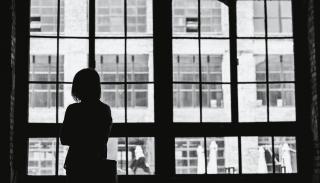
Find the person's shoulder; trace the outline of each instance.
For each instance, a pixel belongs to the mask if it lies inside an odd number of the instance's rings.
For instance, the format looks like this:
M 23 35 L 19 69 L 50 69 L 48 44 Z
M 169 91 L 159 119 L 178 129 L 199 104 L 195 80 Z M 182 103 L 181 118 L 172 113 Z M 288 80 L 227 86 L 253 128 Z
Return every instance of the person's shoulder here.
M 108 110 L 110 110 L 110 106 L 107 104 L 101 101 L 100 100 L 100 105 L 104 108 Z
M 74 110 L 79 107 L 80 104 L 78 103 L 71 103 L 73 104 L 69 104 L 67 108 L 67 110 Z

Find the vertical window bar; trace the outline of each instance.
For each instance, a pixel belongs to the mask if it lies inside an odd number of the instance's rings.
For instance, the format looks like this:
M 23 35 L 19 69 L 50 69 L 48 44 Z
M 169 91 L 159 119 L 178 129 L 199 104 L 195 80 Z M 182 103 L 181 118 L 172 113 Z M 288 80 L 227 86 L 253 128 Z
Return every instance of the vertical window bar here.
M 266 96 L 267 102 L 266 100 L 267 108 L 267 124 L 270 120 L 270 118 L 269 113 L 270 115 L 269 106 L 270 106 L 269 99 L 269 66 L 268 58 L 269 60 L 268 53 L 268 23 L 267 4 L 267 0 L 264 0 L 264 12 L 265 20 L 264 18 L 265 35 L 265 60 L 266 67 L 265 65 L 266 71 L 266 83 L 267 81 L 266 90 Z
M 118 85 L 114 86 L 116 87 L 115 100 L 115 107 L 121 107 L 121 104 L 119 102 L 119 97 L 120 99 L 119 94 L 120 96 L 119 91 L 119 87 Z M 120 81 L 119 76 L 119 55 L 116 55 L 116 82 L 119 82 Z
M 275 161 L 275 157 L 276 157 L 275 153 L 274 140 L 274 136 L 272 136 L 272 157 L 271 155 L 272 158 L 273 172 L 274 175 L 276 171 L 275 168 L 276 168 Z
M 228 5 L 229 5 L 229 29 L 230 49 L 230 68 L 231 88 L 231 111 L 232 123 L 239 123 L 238 104 L 238 86 L 237 81 L 238 83 L 237 68 L 238 64 L 237 51 L 237 28 L 236 7 L 236 1 L 230 1 Z
M 89 68 L 95 68 L 95 0 L 89 0 L 89 59 L 88 64 Z
M 238 164 L 239 170 L 239 174 L 242 174 L 242 153 L 241 149 L 242 151 L 241 136 L 238 136 L 238 158 L 239 162 L 238 160 L 239 166 Z
M 201 75 L 202 71 L 201 64 L 201 0 L 198 0 L 198 32 L 198 54 L 199 70 L 199 101 L 200 117 L 200 123 L 202 123 L 202 79 Z M 206 153 L 205 151 L 205 155 L 206 157 Z M 206 165 L 206 160 L 205 163 Z M 206 168 L 205 171 L 206 173 Z
M 125 143 L 126 157 L 126 175 L 130 174 L 129 173 L 128 170 L 129 172 L 129 159 L 128 156 L 129 158 L 128 153 L 128 149 L 129 151 L 128 146 L 128 137 L 125 137 Z
M 124 0 L 124 37 L 125 35 L 124 44 L 124 76 L 124 85 L 125 83 L 124 90 L 124 94 L 125 100 L 124 98 L 125 119 L 125 123 L 127 123 L 127 0 Z M 127 174 L 128 172 L 128 164 L 127 166 Z M 127 160 L 128 162 L 128 159 Z
M 176 87 L 177 91 L 177 106 L 180 107 L 181 107 L 182 100 L 180 92 L 181 92 L 180 87 L 181 89 L 181 85 L 176 85 L 177 89 Z M 177 73 L 178 71 L 177 76 L 177 80 L 180 81 L 180 57 L 181 56 L 177 55 Z
M 32 80 L 36 80 L 34 79 L 35 77 L 35 69 L 36 59 L 34 54 L 32 57 L 32 68 L 31 72 L 32 76 Z M 35 92 L 34 85 L 31 85 L 31 89 L 32 91 L 31 95 L 33 95 L 32 99 L 34 98 L 35 94 Z M 34 101 L 35 100 L 31 100 L 31 106 L 34 106 Z M 29 86 L 30 88 L 30 83 Z
M 59 58 L 60 51 L 59 53 L 60 44 L 59 46 L 60 40 L 60 10 L 61 0 L 58 0 L 57 9 L 57 44 L 56 67 L 56 95 L 55 93 L 56 101 L 56 123 L 58 126 L 59 120 L 59 114 L 58 116 L 59 108 L 59 69 Z M 59 164 L 59 128 L 57 128 L 56 145 L 56 151 L 55 176 L 58 176 Z M 49 65 L 49 71 L 50 69 L 50 63 Z

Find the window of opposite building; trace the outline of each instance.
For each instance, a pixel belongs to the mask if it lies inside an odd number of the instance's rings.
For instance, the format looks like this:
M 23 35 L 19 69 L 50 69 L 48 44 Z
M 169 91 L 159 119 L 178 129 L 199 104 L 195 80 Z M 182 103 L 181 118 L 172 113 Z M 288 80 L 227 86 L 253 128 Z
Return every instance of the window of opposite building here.
M 289 129 L 295 128 L 296 114 L 295 80 L 291 6 L 291 0 L 241 0 L 227 5 L 217 0 L 171 0 L 167 8 L 160 7 L 158 2 L 147 0 L 30 0 L 29 100 L 28 121 L 31 131 L 28 143 L 28 175 L 66 175 L 63 166 L 68 147 L 61 145 L 54 127 L 61 126 L 67 106 L 74 102 L 71 95 L 72 80 L 76 72 L 83 68 L 92 67 L 98 72 L 101 80 L 101 101 L 110 105 L 114 124 L 114 131 L 108 142 L 108 157 L 117 161 L 117 171 L 119 175 L 156 175 L 163 170 L 155 163 L 167 158 L 172 160 L 165 163 L 170 171 L 167 175 L 202 174 L 263 174 L 298 173 L 296 139 L 297 135 L 295 131 L 284 133 L 278 130 L 272 131 L 285 121 Z M 160 45 L 160 40 L 167 30 L 172 30 L 171 37 L 167 35 L 165 45 Z M 172 11 L 170 19 L 161 20 L 163 15 L 157 8 L 165 12 Z M 257 127 L 255 132 L 248 132 L 249 123 L 254 123 Z M 168 144 L 168 153 L 162 153 L 161 143 Z M 154 24 L 161 24 L 163 31 L 154 30 Z M 47 134 L 41 133 L 35 129 L 43 129 Z M 162 143 L 164 132 L 168 137 Z M 170 115 L 169 120 L 163 120 Z M 161 110 L 161 115 L 156 115 Z M 158 53 L 158 57 L 153 56 Z

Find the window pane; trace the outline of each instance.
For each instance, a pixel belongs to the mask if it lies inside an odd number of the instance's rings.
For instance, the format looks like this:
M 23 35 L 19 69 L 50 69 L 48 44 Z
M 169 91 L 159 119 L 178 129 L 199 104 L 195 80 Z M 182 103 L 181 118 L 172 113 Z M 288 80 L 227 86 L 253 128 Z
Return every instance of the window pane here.
M 172 24 L 173 30 L 173 36 L 191 36 L 195 37 L 198 36 L 198 17 L 198 0 L 173 0 L 172 3 L 172 18 L 173 26 Z
M 264 37 L 265 35 L 265 29 L 264 22 L 265 16 L 264 5 L 264 1 L 258 0 L 238 0 L 237 3 L 237 35 L 241 37 Z
M 200 100 L 199 91 L 199 85 L 197 84 L 174 84 L 173 87 L 173 121 L 176 122 L 200 122 L 200 117 L 199 98 Z
M 54 138 L 31 138 L 29 139 L 28 148 L 28 175 L 55 175 L 56 152 L 56 139 Z
M 202 114 L 203 122 L 231 122 L 231 113 L 230 92 L 230 85 L 210 84 L 203 84 L 202 87 Z
M 154 139 L 153 137 L 129 137 L 128 140 L 128 156 L 129 170 L 128 174 L 141 175 L 147 175 L 154 174 L 155 160 Z
M 131 81 L 136 82 L 153 81 L 153 41 L 149 39 L 131 39 L 127 41 L 127 81 L 129 82 Z
M 227 40 L 201 40 L 201 59 L 202 81 L 205 82 L 229 82 L 230 80 L 230 54 L 229 49 L 230 51 L 229 41 Z
M 124 85 L 122 84 L 102 84 L 101 87 L 101 101 L 109 105 L 111 109 L 111 113 L 113 121 L 113 122 L 117 123 L 119 122 L 124 123 L 125 121 L 125 115 L 124 102 L 125 98 L 124 93 Z
M 56 85 L 54 84 L 30 84 L 29 87 L 29 122 L 32 123 L 55 123 L 56 121 Z M 59 88 L 59 106 L 63 106 L 63 88 Z
M 127 118 L 128 122 L 154 122 L 154 88 L 153 84 L 128 84 L 127 87 Z
M 57 53 L 57 40 L 55 39 L 45 39 L 31 38 L 30 41 L 30 50 L 29 55 L 30 53 L 29 68 L 29 80 L 32 81 L 51 81 L 55 82 L 56 81 Z M 59 57 L 63 60 L 63 54 Z M 61 67 L 59 64 L 59 68 L 61 68 L 62 70 L 63 62 Z
M 128 36 L 139 36 L 139 35 L 143 36 L 152 35 L 153 31 L 153 1 L 151 0 L 127 0 L 127 26 Z
M 88 68 L 88 40 L 74 39 L 60 39 L 60 43 L 59 52 L 60 55 L 64 55 L 64 69 L 59 71 L 60 74 L 64 73 L 64 77 L 60 77 L 59 80 L 60 81 L 72 82 L 75 75 L 78 71 L 84 68 Z
M 294 69 L 295 71 L 294 64 L 293 42 L 293 40 L 291 39 L 271 39 L 273 40 L 268 40 L 269 66 L 269 80 L 272 81 L 294 81 Z
M 65 114 L 67 108 L 70 104 L 75 103 L 75 101 L 71 94 L 72 84 L 59 84 L 59 90 L 60 88 L 61 92 L 59 92 L 59 100 L 58 117 L 58 122 L 61 123 L 63 122 Z
M 58 1 L 56 0 L 47 0 L 45 1 L 31 0 L 30 13 L 30 35 L 45 35 L 56 36 L 57 34 L 57 22 L 58 16 L 57 18 L 58 13 L 57 9 L 58 5 Z M 61 27 L 60 31 L 63 32 L 64 30 L 65 29 L 61 28 L 65 26 L 63 24 L 59 26 Z M 61 0 L 61 6 L 65 5 L 64 4 L 64 0 Z M 63 13 L 60 19 L 64 19 Z
M 236 174 L 239 172 L 238 167 L 238 138 L 236 137 L 212 137 L 206 139 L 207 157 L 207 173 L 210 174 Z
M 59 160 L 58 175 L 66 175 L 66 171 L 64 167 L 64 165 L 67 154 L 69 147 L 69 146 L 62 145 L 59 139 Z
M 238 87 L 238 94 L 239 116 L 239 121 L 242 122 L 266 122 L 267 120 L 267 97 L 266 85 L 264 84 L 239 84 Z
M 118 35 L 123 36 L 124 34 L 124 0 L 96 0 L 96 36 L 107 36 Z
M 275 154 L 275 167 L 276 173 L 297 173 L 297 158 L 296 145 L 296 141 L 295 137 L 274 137 L 274 142 L 275 148 L 274 146 Z
M 294 81 L 294 59 L 293 55 L 269 55 L 268 66 L 269 64 L 269 80 L 272 81 Z
M 267 0 L 268 18 L 268 30 L 269 36 L 292 36 L 292 13 L 291 0 L 277 0 L 275 1 Z
M 112 137 L 114 138 L 109 138 L 107 146 L 107 159 L 114 160 L 118 161 L 117 162 L 117 174 L 120 175 L 125 175 L 126 173 L 126 163 L 127 165 L 126 156 L 126 142 L 125 138 L 121 137 L 120 138 L 116 138 Z
M 198 41 L 194 40 L 173 40 L 173 60 L 172 58 L 173 64 L 173 81 L 199 81 L 199 64 L 198 60 L 199 54 L 198 45 Z
M 88 36 L 88 27 L 89 27 L 88 23 L 89 23 L 88 19 L 89 1 L 87 0 L 77 0 L 76 2 L 73 0 L 60 0 L 61 5 L 60 12 L 60 25 L 63 31 L 64 29 L 65 31 L 59 34 L 66 36 Z
M 96 69 L 100 76 L 101 83 L 102 82 L 124 82 L 124 66 L 125 68 L 124 61 L 124 40 L 120 39 L 97 39 L 95 44 L 96 60 Z
M 201 32 L 201 36 L 221 36 L 228 37 L 229 35 L 229 20 L 228 7 L 224 4 L 216 0 L 202 0 L 200 1 L 201 5 Z
M 254 136 L 256 137 L 241 137 L 241 141 L 242 161 L 242 172 L 245 174 L 251 173 L 258 174 L 265 174 L 272 173 L 273 171 L 273 163 L 272 156 L 273 158 L 271 137 L 261 137 Z
M 269 84 L 269 96 L 270 116 L 270 121 L 295 121 L 296 119 L 295 98 L 295 85 L 293 84 L 287 84 L 281 83 L 279 84 Z
M 238 45 L 238 81 L 243 82 L 262 81 L 266 81 L 265 70 L 266 66 L 265 65 L 265 51 L 266 53 L 265 45 L 265 41 L 263 40 L 252 39 L 244 40 L 239 38 L 237 43 Z
M 189 138 L 175 138 L 175 168 L 176 174 L 204 174 L 205 172 L 205 164 L 204 143 L 204 138 L 191 138 L 187 137 Z

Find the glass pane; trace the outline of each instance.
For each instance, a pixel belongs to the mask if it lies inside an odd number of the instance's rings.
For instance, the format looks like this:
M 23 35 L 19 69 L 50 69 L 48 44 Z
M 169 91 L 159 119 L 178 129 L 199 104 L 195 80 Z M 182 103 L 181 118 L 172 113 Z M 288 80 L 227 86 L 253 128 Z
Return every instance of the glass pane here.
M 268 40 L 268 51 L 269 57 L 268 61 L 269 67 L 269 81 L 294 81 L 294 69 L 295 71 L 294 64 L 293 42 L 293 40 L 291 39 L 271 39 L 273 40 Z
M 96 36 L 123 36 L 124 34 L 124 0 L 96 0 Z
M 202 38 L 201 43 L 201 63 L 202 81 L 205 82 L 229 82 L 230 80 L 230 51 L 229 40 L 203 40 Z
M 269 102 L 270 110 L 269 108 L 270 114 L 270 121 L 295 121 L 296 119 L 295 97 L 295 85 L 293 84 L 288 84 L 280 83 L 278 84 L 269 84 Z
M 63 66 L 64 66 L 63 70 L 59 70 L 59 74 L 64 76 L 59 78 L 59 81 L 72 82 L 74 77 L 77 72 L 84 68 L 88 68 L 88 40 L 74 39 L 60 39 L 59 55 L 63 55 L 64 59 Z
M 200 100 L 199 91 L 199 85 L 197 84 L 174 84 L 173 87 L 173 121 L 176 122 L 200 122 L 200 117 L 199 98 Z
M 60 0 L 61 7 L 60 10 L 60 29 L 61 31 L 60 35 L 65 36 L 88 36 L 89 23 L 88 19 L 89 2 L 88 0 L 77 0 L 76 2 L 73 0 Z
M 187 137 L 189 138 L 175 138 L 175 168 L 176 174 L 204 174 L 205 172 L 205 165 L 204 144 L 204 138 L 191 138 Z
M 206 139 L 207 157 L 207 173 L 210 174 L 236 174 L 239 172 L 238 165 L 238 138 L 236 137 L 212 137 Z
M 258 0 L 238 0 L 237 3 L 237 35 L 240 37 L 264 37 L 265 35 L 265 28 L 264 24 L 265 16 L 264 5 L 264 1 Z
M 107 150 L 107 159 L 114 160 L 118 161 L 117 162 L 117 174 L 120 175 L 125 175 L 126 173 L 126 163 L 127 165 L 126 156 L 126 141 L 124 137 L 114 138 L 114 137 L 108 139 Z
M 173 81 L 193 81 L 191 82 L 199 81 L 199 64 L 198 59 L 199 55 L 198 42 L 197 40 L 173 40 L 173 60 L 172 58 L 173 64 Z
M 57 54 L 57 40 L 55 39 L 45 39 L 31 38 L 30 41 L 30 47 L 29 74 L 29 80 L 32 81 L 51 81 L 55 82 L 56 80 Z M 63 55 L 58 58 L 63 60 Z M 59 64 L 59 68 L 61 68 L 62 70 L 62 68 Z
M 29 139 L 28 148 L 28 175 L 55 175 L 56 152 L 56 139 L 54 138 L 31 138 Z
M 256 174 L 264 174 L 273 173 L 273 163 L 272 156 L 273 158 L 272 148 L 272 144 L 271 137 L 260 137 L 255 136 L 253 137 L 241 137 L 241 141 L 242 161 L 242 172 L 245 174 L 251 173 Z
M 268 32 L 269 36 L 292 36 L 292 13 L 291 0 L 267 0 L 267 4 L 268 24 Z
M 55 123 L 56 121 L 56 85 L 54 84 L 29 84 L 29 122 L 32 123 Z M 59 88 L 59 106 L 63 106 L 63 88 Z
M 130 122 L 134 122 L 138 123 L 145 122 L 154 122 L 154 85 L 152 84 L 128 84 L 127 87 L 127 121 Z
M 243 82 L 253 82 L 266 81 L 266 74 L 265 53 L 266 52 L 265 45 L 265 41 L 263 40 L 251 39 L 246 40 L 242 39 L 238 39 L 237 43 L 238 45 L 237 52 L 238 50 L 238 81 Z
M 118 123 L 120 122 L 123 123 L 125 122 L 125 112 L 124 105 L 125 107 L 124 100 L 125 102 L 124 89 L 124 85 L 122 84 L 102 84 L 101 87 L 102 91 L 101 92 L 101 101 L 109 105 L 111 109 L 111 113 L 113 121 L 113 122 Z
M 131 39 L 127 40 L 127 81 L 130 82 L 138 82 L 153 81 L 153 41 L 150 39 Z
M 145 36 L 152 35 L 153 31 L 153 1 L 151 0 L 127 0 L 127 31 L 128 36 Z
M 203 84 L 202 87 L 202 117 L 203 122 L 231 122 L 231 112 L 230 85 L 212 84 Z
M 201 7 L 201 11 L 200 9 L 201 17 L 201 36 L 206 37 L 210 36 L 219 37 L 223 36 L 224 37 L 228 37 L 229 35 L 229 17 L 228 6 L 222 3 L 217 0 L 202 0 L 200 1 Z
M 239 84 L 238 87 L 238 94 L 239 116 L 239 121 L 242 122 L 266 122 L 267 120 L 267 97 L 266 84 Z
M 120 39 L 106 39 L 108 40 L 101 39 L 97 39 L 95 44 L 96 60 L 96 69 L 100 76 L 101 83 L 102 82 L 124 82 L 124 40 Z
M 30 35 L 40 35 L 57 36 L 57 22 L 58 16 L 57 18 L 58 13 L 57 9 L 58 5 L 58 1 L 56 0 L 48 0 L 44 1 L 40 0 L 31 0 L 30 3 L 31 4 L 30 9 Z M 65 1 L 61 0 L 61 4 L 63 7 L 64 2 Z M 59 30 L 63 32 L 63 28 Z M 59 17 L 63 19 L 65 18 L 63 17 Z
M 70 146 L 62 145 L 59 139 L 59 160 L 58 175 L 66 175 L 66 170 L 64 169 L 64 165 L 67 154 L 69 147 Z
M 128 140 L 128 156 L 129 170 L 128 174 L 141 175 L 147 175 L 154 174 L 155 168 L 155 157 L 154 142 L 154 138 L 152 137 L 129 137 Z
M 58 117 L 58 122 L 61 123 L 63 122 L 65 114 L 67 108 L 70 104 L 75 103 L 75 101 L 71 94 L 72 84 L 59 84 L 59 88 L 61 92 L 59 92 L 59 100 Z
M 198 35 L 199 24 L 198 19 L 198 0 L 173 0 L 172 3 L 172 20 L 173 36 L 180 36 L 197 37 Z
M 274 141 L 275 161 L 275 172 L 278 173 L 297 173 L 297 158 L 296 143 L 296 139 L 295 137 L 291 137 L 287 136 L 289 137 L 274 137 Z

